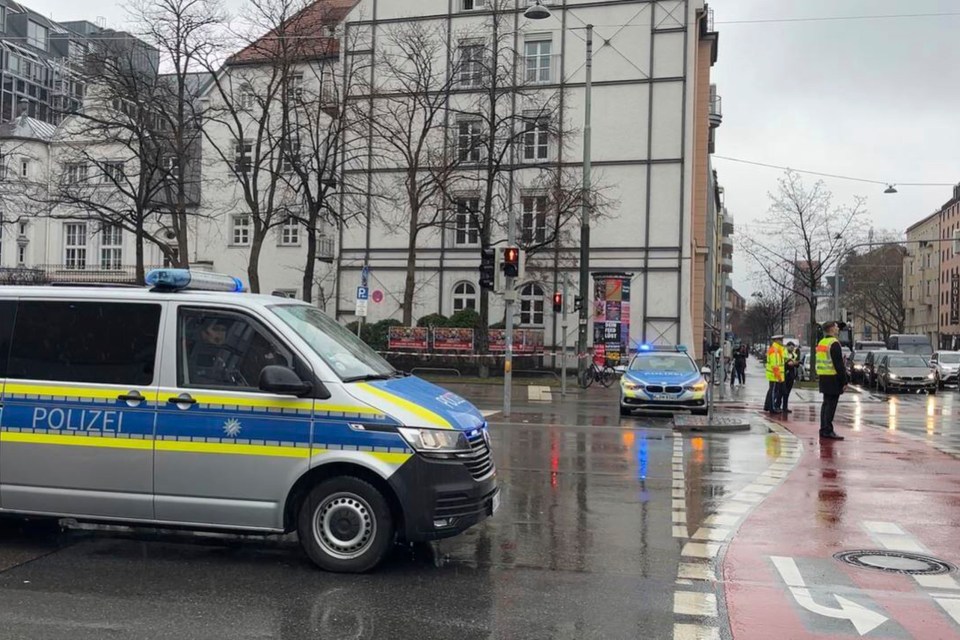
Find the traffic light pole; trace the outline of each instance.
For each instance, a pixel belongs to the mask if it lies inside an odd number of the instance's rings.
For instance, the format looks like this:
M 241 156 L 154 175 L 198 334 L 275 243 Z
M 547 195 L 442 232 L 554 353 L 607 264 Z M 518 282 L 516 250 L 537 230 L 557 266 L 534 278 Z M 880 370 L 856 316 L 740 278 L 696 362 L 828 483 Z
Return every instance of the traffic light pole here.
M 565 272 L 563 275 L 562 294 L 562 300 L 561 333 L 562 337 L 561 344 L 561 397 L 567 396 L 567 363 L 566 359 L 567 353 L 567 327 L 568 329 L 567 310 L 568 276 Z
M 503 417 L 511 417 L 512 385 L 514 315 L 514 310 L 516 295 L 513 276 L 504 272 L 505 329 L 504 387 L 503 392 Z M 516 247 L 515 214 L 513 207 L 508 207 L 507 232 L 507 241 L 508 247 Z
M 582 379 L 588 366 L 588 362 L 583 356 L 587 350 L 588 338 L 590 273 L 589 266 L 590 236 L 590 220 L 591 164 L 591 129 L 592 107 L 591 101 L 593 54 L 593 24 L 588 24 L 586 28 L 585 103 L 585 120 L 583 136 L 583 182 L 582 193 L 579 290 L 582 303 L 579 315 L 578 354 L 578 379 Z

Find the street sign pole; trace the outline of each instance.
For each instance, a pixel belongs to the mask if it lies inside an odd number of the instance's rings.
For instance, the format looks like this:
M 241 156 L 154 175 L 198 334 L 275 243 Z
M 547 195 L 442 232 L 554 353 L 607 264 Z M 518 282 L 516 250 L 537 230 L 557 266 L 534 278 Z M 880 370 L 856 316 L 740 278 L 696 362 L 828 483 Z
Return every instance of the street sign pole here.
M 357 329 L 357 335 L 360 339 L 363 324 L 368 311 L 369 290 L 368 286 L 369 278 L 369 266 L 365 263 L 361 272 L 361 280 L 360 285 L 357 290 L 356 301 L 355 314 L 358 318 Z

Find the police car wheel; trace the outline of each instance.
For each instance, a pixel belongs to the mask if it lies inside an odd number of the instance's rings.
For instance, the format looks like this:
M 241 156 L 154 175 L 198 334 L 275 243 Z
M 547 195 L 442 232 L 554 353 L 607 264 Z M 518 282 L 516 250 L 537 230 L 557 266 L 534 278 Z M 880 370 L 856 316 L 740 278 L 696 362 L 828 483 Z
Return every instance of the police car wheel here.
M 314 563 L 324 570 L 348 573 L 361 573 L 373 569 L 388 553 L 394 537 L 394 528 L 388 503 L 380 491 L 366 481 L 352 477 L 340 477 L 327 480 L 313 487 L 302 504 L 298 517 L 298 535 L 303 549 Z

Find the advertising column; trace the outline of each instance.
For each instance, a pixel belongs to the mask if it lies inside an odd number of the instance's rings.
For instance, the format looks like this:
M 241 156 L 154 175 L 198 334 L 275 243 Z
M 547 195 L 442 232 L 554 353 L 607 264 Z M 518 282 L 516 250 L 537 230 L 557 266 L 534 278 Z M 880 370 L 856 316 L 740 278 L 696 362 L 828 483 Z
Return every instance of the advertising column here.
M 607 362 L 614 366 L 626 361 L 629 356 L 630 295 L 632 274 L 618 272 L 616 273 L 594 273 L 594 361 L 600 366 Z

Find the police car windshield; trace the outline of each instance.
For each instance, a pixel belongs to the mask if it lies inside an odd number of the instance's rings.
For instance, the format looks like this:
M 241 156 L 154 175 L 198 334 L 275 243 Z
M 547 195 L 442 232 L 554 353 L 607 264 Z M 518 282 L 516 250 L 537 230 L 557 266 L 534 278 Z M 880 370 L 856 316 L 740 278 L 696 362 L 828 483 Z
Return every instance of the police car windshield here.
M 391 377 L 398 374 L 395 369 L 355 335 L 314 307 L 302 305 L 275 305 L 270 308 L 281 320 L 292 328 L 336 373 L 343 381 L 364 380 Z
M 684 374 L 696 372 L 697 370 L 695 365 L 689 357 L 683 354 L 650 354 L 636 356 L 630 366 L 630 371 L 636 372 L 659 373 L 673 373 Z

